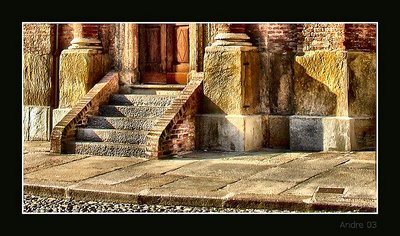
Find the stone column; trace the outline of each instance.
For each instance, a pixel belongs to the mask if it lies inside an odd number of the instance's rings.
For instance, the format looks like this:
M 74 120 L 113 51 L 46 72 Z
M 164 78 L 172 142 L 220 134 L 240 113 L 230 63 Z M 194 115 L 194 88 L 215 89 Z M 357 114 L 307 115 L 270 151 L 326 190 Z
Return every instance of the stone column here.
M 261 115 L 257 115 L 260 109 L 258 80 L 260 75 L 259 66 L 259 59 L 257 49 L 249 42 L 250 38 L 245 32 L 246 28 L 246 24 L 225 24 L 220 30 L 211 46 L 206 47 L 204 65 L 204 93 L 205 97 L 203 107 L 204 114 L 198 116 L 198 122 L 197 147 L 200 149 L 234 151 L 247 151 L 260 149 L 263 143 L 262 120 Z
M 68 47 L 68 49 L 88 49 L 99 50 L 101 54 L 102 45 L 101 47 L 101 41 L 99 40 L 98 31 L 98 25 L 94 24 L 74 24 L 73 27 L 73 34 L 74 38 L 71 42 L 71 46 Z
M 102 47 L 98 32 L 98 24 L 73 24 L 73 34 L 74 38 L 67 50 L 63 50 L 60 56 L 60 68 L 59 77 L 60 83 L 59 108 L 53 111 L 53 128 L 71 109 L 107 72 L 110 66 L 110 61 L 107 54 L 102 54 Z

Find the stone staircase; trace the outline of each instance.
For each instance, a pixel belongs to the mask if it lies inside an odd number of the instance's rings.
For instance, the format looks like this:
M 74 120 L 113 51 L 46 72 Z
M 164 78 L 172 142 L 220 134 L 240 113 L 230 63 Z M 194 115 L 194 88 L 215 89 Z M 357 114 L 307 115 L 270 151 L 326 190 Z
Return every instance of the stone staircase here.
M 165 111 L 184 87 L 183 85 L 134 85 L 129 93 L 111 95 L 108 105 L 100 106 L 98 115 L 90 117 L 86 127 L 77 128 L 76 133 L 76 140 L 70 143 L 77 154 L 82 154 L 112 156 L 134 156 L 145 157 L 145 152 L 146 136 L 153 127 L 157 120 L 163 115 Z

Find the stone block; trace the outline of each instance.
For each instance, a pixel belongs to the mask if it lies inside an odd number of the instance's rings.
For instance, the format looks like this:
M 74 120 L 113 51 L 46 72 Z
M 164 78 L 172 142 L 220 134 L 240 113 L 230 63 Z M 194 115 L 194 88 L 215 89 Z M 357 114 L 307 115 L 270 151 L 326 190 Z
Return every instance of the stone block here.
M 290 147 L 289 142 L 289 117 L 287 116 L 275 115 L 268 115 L 268 131 L 269 135 L 268 140 L 268 146 L 266 147 L 273 148 L 288 148 Z
M 24 116 L 23 120 L 24 124 L 24 138 L 27 142 L 28 140 L 35 141 L 44 141 L 49 140 L 50 136 L 50 110 L 51 110 L 50 106 L 24 106 Z
M 55 109 L 53 110 L 52 123 L 52 128 L 54 128 L 57 123 L 61 121 L 64 117 L 71 109 L 72 108 L 57 108 L 59 109 Z
M 289 124 L 290 134 L 290 149 L 295 150 L 336 151 L 365 150 L 371 150 L 375 149 L 375 136 L 376 132 L 375 127 L 375 118 L 359 118 L 343 117 L 291 116 Z
M 303 150 L 318 151 L 323 150 L 323 135 L 324 129 L 323 131 L 322 117 L 312 116 L 290 116 L 289 120 L 290 138 L 290 150 Z
M 23 87 L 24 105 L 47 106 L 51 105 L 51 101 L 52 85 L 51 81 L 52 73 L 51 75 L 53 64 L 53 56 L 50 54 L 45 55 L 30 53 L 24 53 L 23 60 L 23 74 L 24 76 Z
M 107 71 L 109 62 L 108 55 L 100 54 L 95 50 L 85 49 L 70 49 L 66 50 L 63 50 L 60 57 L 60 95 L 59 108 L 70 108 L 74 106 L 101 78 Z
M 352 145 L 352 150 L 375 150 L 376 146 L 376 121 L 375 117 L 360 117 L 358 118 L 352 118 L 352 126 L 354 130 L 354 135 Z
M 296 115 L 326 116 L 330 115 L 337 116 L 348 116 L 348 95 L 347 72 L 347 56 L 346 52 L 335 51 L 325 52 L 320 51 L 318 52 L 307 52 L 302 56 L 296 56 L 294 66 L 294 111 Z
M 349 109 L 349 116 L 375 116 L 376 112 L 376 83 L 377 79 L 376 74 L 376 54 L 369 52 L 348 52 L 347 63 L 348 67 L 349 83 L 348 101 Z
M 206 149 L 209 150 L 232 151 L 248 151 L 260 149 L 263 145 L 263 132 L 261 115 L 241 116 L 243 115 L 219 115 L 205 114 L 196 116 L 196 144 L 197 148 L 202 150 Z
M 257 113 L 260 108 L 259 78 L 260 72 L 259 64 L 259 59 L 256 47 L 238 46 L 223 47 L 219 46 L 211 46 L 206 48 L 204 66 L 204 113 L 219 114 L 240 114 L 244 115 Z

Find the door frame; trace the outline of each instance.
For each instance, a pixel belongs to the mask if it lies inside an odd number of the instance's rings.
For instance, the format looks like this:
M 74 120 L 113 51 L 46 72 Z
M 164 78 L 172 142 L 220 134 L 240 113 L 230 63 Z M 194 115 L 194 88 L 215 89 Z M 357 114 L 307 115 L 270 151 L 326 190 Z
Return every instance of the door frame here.
M 190 80 L 190 75 L 192 72 L 202 72 L 203 70 L 204 48 L 205 50 L 204 39 L 204 32 L 205 26 L 202 24 L 193 23 L 189 23 L 189 70 L 187 78 L 187 82 L 191 81 Z M 141 36 L 139 33 L 140 24 L 138 24 L 137 37 L 139 42 Z M 141 72 L 138 64 L 139 76 L 138 81 L 141 82 L 140 74 Z M 139 63 L 140 52 L 137 52 L 138 60 Z M 180 22 L 175 22 L 178 23 Z

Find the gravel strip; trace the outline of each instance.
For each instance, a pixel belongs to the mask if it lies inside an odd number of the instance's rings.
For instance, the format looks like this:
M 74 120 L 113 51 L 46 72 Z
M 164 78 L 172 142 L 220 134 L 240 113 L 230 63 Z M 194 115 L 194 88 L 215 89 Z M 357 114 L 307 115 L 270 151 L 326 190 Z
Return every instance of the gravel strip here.
M 70 199 L 66 199 L 34 196 L 32 195 L 24 195 L 23 202 L 23 212 L 26 213 L 293 213 L 293 211 L 280 211 L 274 210 L 252 209 L 217 208 L 213 207 L 202 207 L 180 206 L 148 205 L 144 204 L 142 205 L 126 203 L 99 202 L 93 201 L 78 201 Z

